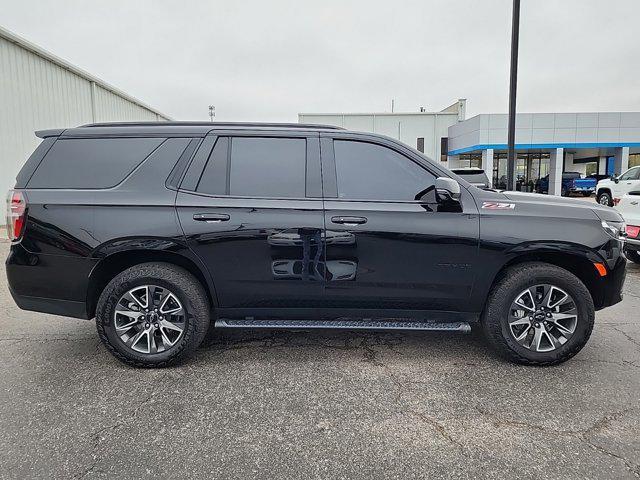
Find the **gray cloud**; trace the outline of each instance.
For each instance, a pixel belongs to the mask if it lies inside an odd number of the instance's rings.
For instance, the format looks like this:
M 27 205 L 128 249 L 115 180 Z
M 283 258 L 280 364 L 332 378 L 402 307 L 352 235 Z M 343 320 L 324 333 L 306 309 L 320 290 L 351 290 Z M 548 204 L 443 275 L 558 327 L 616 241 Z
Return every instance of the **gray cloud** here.
M 469 99 L 468 114 L 507 111 L 511 0 L 334 1 L 174 1 L 0 1 L 3 26 L 178 119 L 207 119 L 207 105 L 216 104 L 219 120 L 253 120 L 296 121 L 298 111 L 388 111 L 391 97 L 396 99 L 397 111 L 415 111 L 421 104 L 430 109 L 442 108 L 461 96 Z M 520 67 L 518 111 L 640 110 L 639 68 L 640 44 L 635 24 L 640 8 L 638 0 L 522 0 Z

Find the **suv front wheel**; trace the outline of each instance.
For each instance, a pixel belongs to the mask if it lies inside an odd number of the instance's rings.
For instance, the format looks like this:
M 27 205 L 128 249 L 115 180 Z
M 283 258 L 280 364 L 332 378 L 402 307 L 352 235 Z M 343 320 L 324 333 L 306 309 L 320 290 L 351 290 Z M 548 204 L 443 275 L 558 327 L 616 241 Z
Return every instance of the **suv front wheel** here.
M 101 341 L 115 357 L 127 364 L 140 367 L 164 367 L 182 360 L 194 352 L 205 337 L 209 324 L 209 306 L 207 297 L 200 283 L 187 271 L 174 265 L 165 263 L 145 263 L 131 267 L 114 277 L 105 288 L 98 301 L 96 313 L 96 325 Z
M 482 327 L 491 346 L 502 356 L 517 363 L 532 365 L 553 365 L 566 361 L 580 351 L 590 337 L 593 327 L 595 312 L 592 298 L 586 286 L 574 275 L 565 269 L 549 264 L 536 262 L 518 265 L 509 269 L 493 287 L 482 318 Z
M 599 192 L 597 196 L 597 202 L 602 205 L 612 207 L 613 205 L 613 201 L 611 195 L 608 191 L 602 191 L 604 192 Z

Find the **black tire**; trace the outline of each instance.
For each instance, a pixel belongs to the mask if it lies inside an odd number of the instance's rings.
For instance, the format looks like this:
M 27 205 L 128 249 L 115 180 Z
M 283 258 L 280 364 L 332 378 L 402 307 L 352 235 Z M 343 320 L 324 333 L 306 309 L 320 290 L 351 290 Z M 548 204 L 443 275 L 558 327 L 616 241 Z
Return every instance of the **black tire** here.
M 628 259 L 634 263 L 639 264 L 640 264 L 640 252 L 634 250 L 630 250 L 626 249 L 625 254 Z
M 613 206 L 613 201 L 610 193 L 606 191 L 598 193 L 597 198 L 597 203 L 611 207 Z
M 586 286 L 574 275 L 565 269 L 549 264 L 538 262 L 532 262 L 514 266 L 507 271 L 492 288 L 481 319 L 482 328 L 491 347 L 504 358 L 515 363 L 529 365 L 546 366 L 562 363 L 577 354 L 587 342 L 592 332 L 595 315 L 593 300 Z M 517 342 L 509 330 L 508 315 L 511 304 L 519 293 L 532 286 L 543 283 L 550 284 L 562 289 L 572 297 L 577 308 L 577 323 L 573 335 L 560 347 L 547 353 L 530 350 Z
M 564 187 L 561 187 L 561 195 L 562 197 L 566 197 L 569 196 L 569 193 L 566 187 L 562 186 Z
M 167 263 L 145 263 L 131 267 L 114 277 L 105 288 L 99 298 L 96 311 L 96 324 L 99 337 L 108 350 L 119 360 L 129 365 L 137 367 L 165 367 L 176 363 L 185 359 L 195 351 L 202 342 L 208 330 L 210 310 L 207 296 L 201 284 L 187 271 L 180 267 Z M 185 311 L 185 325 L 181 337 L 173 346 L 160 353 L 139 353 L 126 346 L 115 331 L 114 309 L 122 295 L 134 288 L 148 284 L 156 285 L 167 289 L 178 297 Z

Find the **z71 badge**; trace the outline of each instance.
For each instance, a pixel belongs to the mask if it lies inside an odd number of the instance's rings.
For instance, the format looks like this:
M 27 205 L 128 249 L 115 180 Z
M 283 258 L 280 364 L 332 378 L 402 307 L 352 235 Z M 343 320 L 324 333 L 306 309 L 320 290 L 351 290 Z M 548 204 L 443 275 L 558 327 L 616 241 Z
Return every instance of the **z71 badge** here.
M 490 202 L 483 202 L 481 209 L 498 210 L 511 210 L 515 209 L 515 203 Z

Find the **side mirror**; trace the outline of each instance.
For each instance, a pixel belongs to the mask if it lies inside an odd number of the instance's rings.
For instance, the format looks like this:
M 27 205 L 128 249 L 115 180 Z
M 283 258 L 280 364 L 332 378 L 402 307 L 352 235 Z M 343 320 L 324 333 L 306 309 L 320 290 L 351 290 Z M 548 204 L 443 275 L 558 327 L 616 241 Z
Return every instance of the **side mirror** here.
M 616 184 L 619 183 L 619 178 L 617 176 L 613 175 L 612 176 L 611 178 Z
M 443 202 L 458 202 L 461 197 L 461 192 L 459 183 L 453 179 L 446 177 L 437 177 L 435 183 L 435 187 L 438 201 Z

